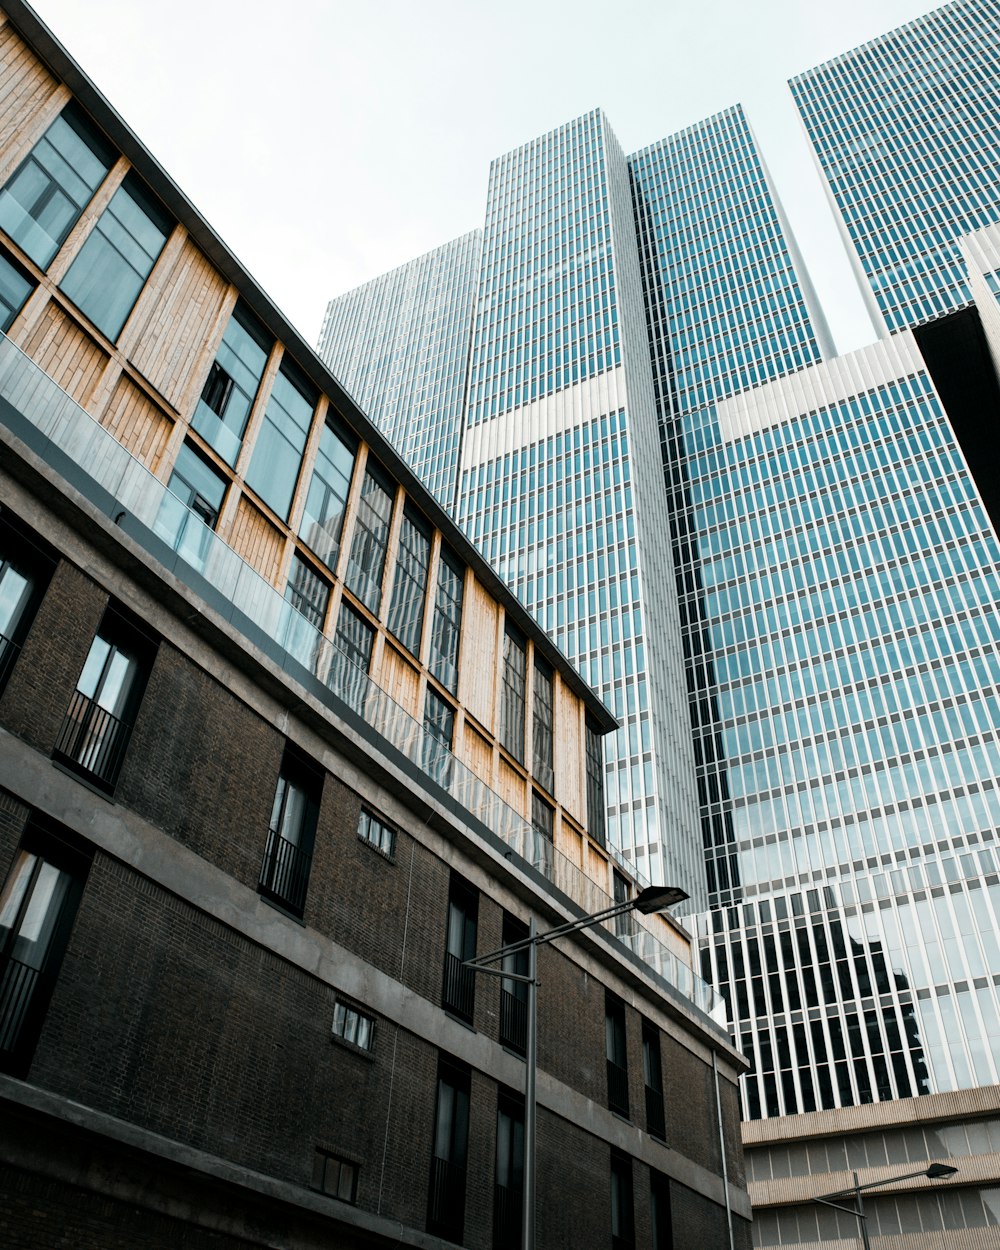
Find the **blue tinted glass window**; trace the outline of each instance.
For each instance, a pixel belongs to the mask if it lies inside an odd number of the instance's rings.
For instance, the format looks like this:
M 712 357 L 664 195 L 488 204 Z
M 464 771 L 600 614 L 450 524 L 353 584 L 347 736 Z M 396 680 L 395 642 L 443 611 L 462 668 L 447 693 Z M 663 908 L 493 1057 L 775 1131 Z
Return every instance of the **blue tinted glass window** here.
M 0 331 L 6 332 L 23 306 L 34 284 L 0 252 Z
M 114 152 L 90 127 L 80 112 L 71 104 L 59 116 L 0 192 L 0 226 L 36 264 L 45 269 L 55 255 L 108 171 L 114 159 Z
M 61 285 L 63 291 L 112 341 L 117 338 L 166 241 L 170 226 L 162 212 L 137 180 L 129 176 L 117 191 L 73 262 Z
M 350 435 L 328 417 L 321 435 L 299 533 L 302 538 L 328 567 L 334 568 L 337 560 L 342 527 L 356 454 L 356 442 Z
M 273 341 L 248 310 L 238 304 L 230 321 L 204 387 L 192 421 L 193 425 L 230 465 L 234 464 L 240 449 L 250 412 Z
M 390 486 L 370 459 L 361 490 L 351 547 L 346 581 L 349 587 L 369 609 L 376 613 L 380 606 L 382 584 L 393 498 Z
M 289 362 L 282 365 L 276 378 L 246 478 L 247 483 L 281 518 L 287 518 L 316 401 L 304 380 L 299 380 L 293 367 Z
M 390 629 L 404 646 L 414 655 L 418 654 L 423 620 L 428 566 L 430 555 L 430 537 L 423 524 L 410 514 L 405 512 L 400 530 L 396 567 L 388 624 Z

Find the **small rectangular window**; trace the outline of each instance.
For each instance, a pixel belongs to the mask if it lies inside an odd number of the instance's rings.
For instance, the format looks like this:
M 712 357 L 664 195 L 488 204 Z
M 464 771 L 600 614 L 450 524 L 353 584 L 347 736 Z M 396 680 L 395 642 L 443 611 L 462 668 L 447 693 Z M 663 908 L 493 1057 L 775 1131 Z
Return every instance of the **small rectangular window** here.
M 341 535 L 357 450 L 356 440 L 332 415 L 328 415 L 322 431 L 299 532 L 301 538 L 330 570 L 335 569 L 339 552 Z
M 553 747 L 554 740 L 553 723 L 553 695 L 552 670 L 536 658 L 533 677 L 533 774 L 540 785 L 550 793 L 554 792 Z
M 456 559 L 442 547 L 437 573 L 437 583 L 431 630 L 429 671 L 443 686 L 454 694 L 457 690 L 458 665 L 463 596 L 463 569 Z
M 394 857 L 396 836 L 395 830 L 380 819 L 363 808 L 359 816 L 358 836 L 390 859 Z
M 7 333 L 34 287 L 34 283 L 13 260 L 9 259 L 4 252 L 0 252 L 0 331 Z
M 54 755 L 102 787 L 111 790 L 117 780 L 157 646 L 114 608 L 109 608 L 92 643 L 55 747 Z
M 0 192 L 0 226 L 40 268 L 45 269 L 57 253 L 115 160 L 115 152 L 74 103 L 69 103 L 48 129 Z
M 350 604 L 342 601 L 331 656 L 330 670 L 327 679 L 327 685 L 351 706 L 358 709 L 362 707 L 367 690 L 369 669 L 374 636 L 374 629 Z
M 82 246 L 60 285 L 63 292 L 112 341 L 117 339 L 170 233 L 172 223 L 149 192 L 131 172 L 113 197 Z
M 429 532 L 424 523 L 406 509 L 401 524 L 391 602 L 388 619 L 388 627 L 404 647 L 415 656 L 419 655 L 431 544 Z
M 333 1036 L 362 1050 L 370 1052 L 374 1050 L 375 1022 L 373 1018 L 359 1009 L 338 1000 L 335 1006 L 332 1030 Z
M 606 1039 L 608 1103 L 610 1109 L 625 1117 L 629 1116 L 627 1057 L 624 1003 L 609 992 L 606 992 Z
M 204 568 L 227 487 L 227 481 L 187 442 L 181 448 L 158 511 L 154 529 L 186 562 L 199 571 Z
M 323 1193 L 347 1203 L 356 1204 L 357 1193 L 358 1169 L 357 1164 L 325 1151 L 317 1149 L 314 1159 L 313 1180 L 313 1188 Z
M 601 846 L 606 846 L 606 808 L 604 790 L 604 769 L 602 745 L 600 735 L 588 719 L 586 726 L 586 767 L 588 832 L 590 837 Z
M 291 359 L 284 359 L 276 376 L 246 476 L 246 483 L 281 519 L 287 519 L 300 469 L 302 458 L 318 397 L 315 390 Z
M 372 612 L 378 613 L 381 602 L 382 584 L 393 501 L 392 487 L 379 468 L 369 459 L 361 489 L 346 576 L 346 584 Z
M 439 1062 L 434 1131 L 428 1201 L 427 1232 L 460 1244 L 463 1240 L 468 1152 L 471 1073 L 466 1065 L 442 1057 Z
M 235 463 L 273 341 L 248 308 L 238 302 L 226 330 L 215 360 L 211 368 L 191 423 L 230 466 Z
M 518 762 L 524 763 L 525 707 L 526 646 L 524 639 L 510 625 L 504 632 L 501 704 L 500 742 Z
M 308 883 L 323 780 L 322 772 L 289 745 L 286 749 L 277 783 L 258 886 L 259 893 L 298 916 L 302 916 Z

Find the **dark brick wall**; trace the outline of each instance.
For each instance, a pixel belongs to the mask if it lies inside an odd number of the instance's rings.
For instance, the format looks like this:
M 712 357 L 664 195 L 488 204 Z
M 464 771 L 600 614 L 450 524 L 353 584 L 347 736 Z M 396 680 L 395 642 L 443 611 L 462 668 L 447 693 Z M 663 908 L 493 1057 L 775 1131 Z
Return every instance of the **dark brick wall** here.
M 605 1250 L 611 1246 L 610 1207 L 610 1151 L 608 1145 L 540 1109 L 538 1120 L 537 1185 L 536 1229 L 538 1244 L 542 1247 Z
M 666 1136 L 669 1145 L 702 1166 L 721 1175 L 721 1164 L 715 1103 L 713 1074 L 711 1066 L 667 1034 L 663 1034 L 662 1043 Z
M 246 885 L 257 887 L 284 745 L 284 737 L 215 680 L 165 642 L 160 644 L 135 724 L 116 791 L 117 799 Z
M 721 1250 L 729 1245 L 729 1235 L 725 1208 L 675 1181 L 670 1181 L 671 1215 L 675 1250 L 696 1250 L 700 1247 L 709 1250 L 717 1247 Z
M 562 954 L 554 944 L 539 948 L 538 971 L 538 1047 L 540 1067 L 601 1106 L 607 1106 L 607 1080 L 605 1034 L 605 987 Z
M 63 561 L 56 569 L 0 700 L 0 725 L 46 754 L 50 754 L 55 744 L 74 690 L 108 600 L 107 595 L 75 567 Z
M 7 791 L 0 788 L 0 886 L 5 881 L 13 863 L 15 853 L 23 834 L 30 812 L 28 807 Z

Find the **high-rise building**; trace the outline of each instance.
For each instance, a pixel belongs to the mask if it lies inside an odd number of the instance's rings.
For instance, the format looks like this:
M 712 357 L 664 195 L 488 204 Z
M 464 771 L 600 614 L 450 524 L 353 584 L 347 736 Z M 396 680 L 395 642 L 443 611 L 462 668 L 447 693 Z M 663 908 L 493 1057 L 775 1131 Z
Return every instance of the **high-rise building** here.
M 955 0 L 932 12 L 792 79 L 790 84 L 863 292 L 880 327 L 892 333 L 968 304 L 970 293 L 959 245 L 960 237 L 1000 219 L 1000 159 L 997 142 L 997 83 L 1000 78 L 1000 7 L 995 0 Z
M 354 399 L 407 461 L 424 484 L 446 505 L 453 503 L 466 387 L 470 331 L 482 241 L 482 231 L 474 230 L 329 302 L 318 349 L 337 376 L 349 380 Z

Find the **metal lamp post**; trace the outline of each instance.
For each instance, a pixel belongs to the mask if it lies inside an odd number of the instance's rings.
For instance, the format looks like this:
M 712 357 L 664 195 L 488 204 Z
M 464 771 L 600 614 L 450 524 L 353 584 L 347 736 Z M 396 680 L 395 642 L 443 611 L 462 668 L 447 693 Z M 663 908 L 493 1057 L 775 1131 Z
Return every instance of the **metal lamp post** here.
M 859 1181 L 857 1171 L 853 1172 L 854 1184 L 853 1188 L 822 1196 L 812 1197 L 810 1201 L 826 1205 L 855 1216 L 859 1224 L 864 1250 L 871 1250 L 867 1227 L 867 1217 L 864 1212 L 862 1195 L 863 1191 L 920 1177 L 925 1177 L 932 1180 L 945 1178 L 955 1174 L 958 1169 L 953 1166 L 940 1163 L 931 1163 L 924 1170 L 896 1177 L 888 1177 L 861 1185 Z M 834 1200 L 847 1198 L 853 1196 L 857 1207 L 847 1207 Z
M 600 911 L 563 924 L 540 934 L 536 932 L 535 919 L 531 918 L 528 937 L 489 953 L 464 961 L 463 965 L 474 971 L 526 984 L 528 992 L 527 1003 L 524 1158 L 524 1176 L 522 1202 L 522 1250 L 535 1250 L 535 1192 L 537 1037 L 537 948 L 558 938 L 636 910 L 644 914 L 657 913 L 688 898 L 688 893 L 676 886 L 650 886 L 639 892 L 634 898 L 620 902 Z M 490 966 L 522 951 L 528 952 L 528 972 L 523 974 Z

